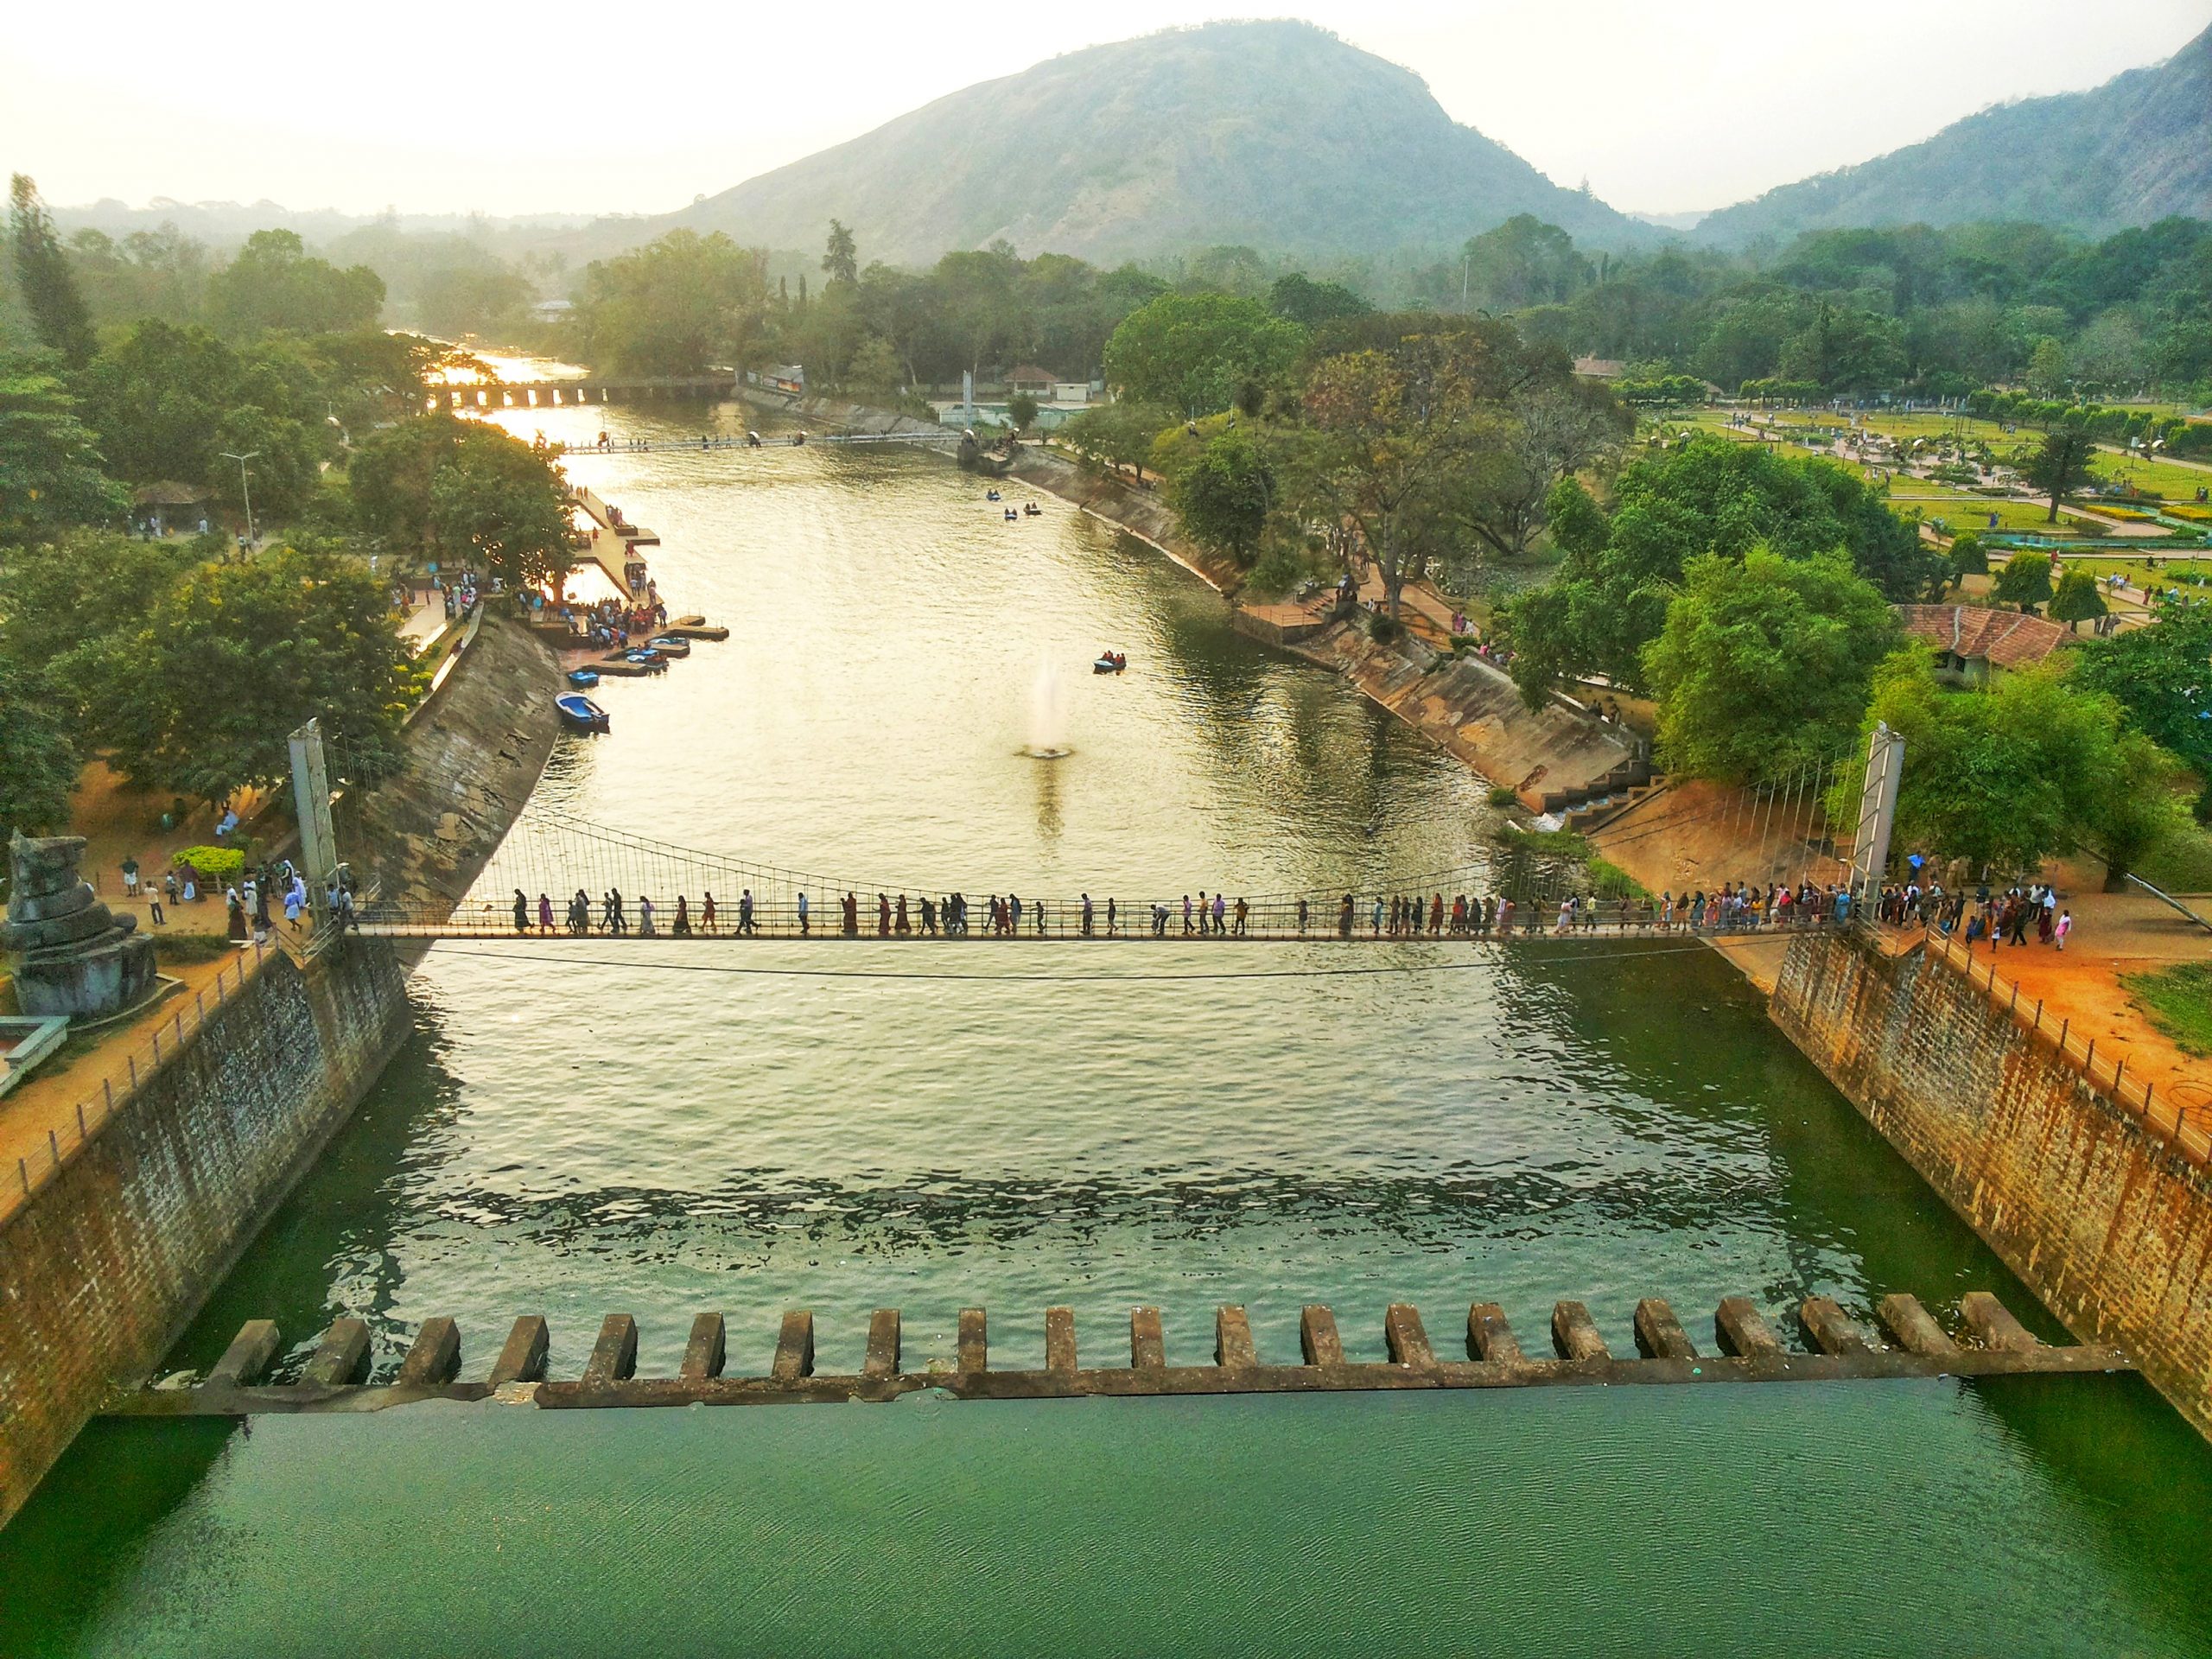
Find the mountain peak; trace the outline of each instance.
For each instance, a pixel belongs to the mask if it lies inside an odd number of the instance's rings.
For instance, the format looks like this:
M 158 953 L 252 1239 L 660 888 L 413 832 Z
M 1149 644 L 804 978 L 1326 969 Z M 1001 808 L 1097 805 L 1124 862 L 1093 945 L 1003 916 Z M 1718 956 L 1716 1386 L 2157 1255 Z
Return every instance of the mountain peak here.
M 1761 235 L 1785 237 L 1808 230 L 1922 223 L 1940 226 L 1980 220 L 2029 220 L 2098 236 L 2171 215 L 2212 218 L 2212 27 L 2162 63 L 2126 72 L 2090 91 L 2014 99 L 1955 122 L 1923 142 L 1859 164 L 1788 185 L 1709 215 L 1698 227 L 1698 238 L 1738 245 Z
M 1419 76 L 1303 21 L 1211 22 L 1077 50 L 939 99 L 855 139 L 747 181 L 672 215 L 667 222 L 776 247 L 812 247 L 833 215 L 854 228 L 864 257 L 915 264 L 1003 238 L 1027 251 L 1058 251 L 1110 261 L 1218 243 L 1315 253 L 1455 243 L 1521 213 L 1533 213 L 1585 238 L 1621 246 L 1653 234 L 1589 196 L 1556 186 L 1517 156 L 1447 116 Z

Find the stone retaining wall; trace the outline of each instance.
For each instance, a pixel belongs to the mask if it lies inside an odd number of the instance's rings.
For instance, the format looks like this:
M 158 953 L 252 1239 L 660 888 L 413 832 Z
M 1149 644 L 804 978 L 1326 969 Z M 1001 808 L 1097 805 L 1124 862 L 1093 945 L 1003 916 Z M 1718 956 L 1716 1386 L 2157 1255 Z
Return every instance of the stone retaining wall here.
M 2147 1377 L 2200 1431 L 2212 1437 L 2212 1288 L 2204 1277 L 2212 1245 L 2212 1176 L 2061 1058 L 2049 1036 L 2027 1030 L 1961 971 L 1916 952 L 1891 960 L 1851 935 L 1815 929 L 1792 942 L 1770 1005 L 1777 1023 L 2063 1323 L 2084 1339 L 2127 1349 Z
M 404 967 L 388 942 L 351 939 L 303 969 L 277 954 L 162 1065 L 88 1145 L 0 1230 L 0 1522 L 10 1516 L 112 1388 L 136 1382 L 154 1367 L 410 1032 Z

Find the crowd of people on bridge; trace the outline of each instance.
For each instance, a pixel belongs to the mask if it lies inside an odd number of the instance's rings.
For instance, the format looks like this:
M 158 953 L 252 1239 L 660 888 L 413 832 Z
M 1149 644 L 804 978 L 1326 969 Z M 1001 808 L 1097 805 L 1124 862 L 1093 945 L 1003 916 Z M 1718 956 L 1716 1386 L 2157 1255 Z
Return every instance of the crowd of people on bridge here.
M 1854 895 L 1840 884 L 1724 884 L 1712 889 L 1607 896 L 1573 889 L 1516 897 L 1508 893 L 1343 895 L 1317 927 L 1316 906 L 1307 897 L 1273 895 L 1259 902 L 1202 889 L 1135 910 L 1112 896 L 1059 900 L 995 893 L 976 902 L 958 890 L 938 896 L 847 891 L 834 899 L 834 931 L 847 938 L 969 938 L 978 919 L 990 938 L 1122 938 L 1146 931 L 1152 938 L 1323 938 L 1406 940 L 1637 933 L 1709 935 L 1849 924 L 1854 918 Z M 1953 932 L 1962 922 L 1969 942 L 2004 935 L 2022 944 L 2028 931 L 2062 949 L 2073 921 L 2048 886 L 1980 893 L 1970 919 L 1967 896 L 1916 880 L 1883 887 L 1867 908 L 1880 923 Z M 559 924 L 570 934 L 758 937 L 770 917 L 747 887 L 729 917 L 712 893 L 676 894 L 672 913 L 611 887 L 595 901 L 582 887 L 572 893 Z M 534 900 L 519 887 L 512 894 L 513 926 L 518 933 L 556 931 L 554 901 L 542 891 Z M 770 923 L 779 934 L 812 937 L 815 906 L 803 889 Z

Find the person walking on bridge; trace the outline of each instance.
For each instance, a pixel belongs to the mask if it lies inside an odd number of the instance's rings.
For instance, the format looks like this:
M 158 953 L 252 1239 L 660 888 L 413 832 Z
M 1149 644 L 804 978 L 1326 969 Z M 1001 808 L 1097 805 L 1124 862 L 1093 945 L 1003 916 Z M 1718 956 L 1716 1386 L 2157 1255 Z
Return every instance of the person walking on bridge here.
M 715 933 L 717 924 L 717 907 L 710 890 L 703 890 L 700 918 L 700 925 L 708 934 Z
M 802 889 L 797 895 L 797 913 L 799 929 L 802 938 L 810 934 L 809 899 Z
M 856 937 L 858 933 L 857 906 L 855 894 L 849 890 L 842 900 L 842 922 L 843 933 L 848 937 Z
M 529 901 L 524 890 L 518 887 L 514 890 L 512 911 L 516 931 L 519 934 L 526 934 L 530 930 Z M 291 903 L 288 893 L 287 901 L 288 918 L 296 922 L 296 909 Z
M 1213 899 L 1211 911 L 1213 931 L 1217 937 L 1224 936 L 1226 931 L 1224 922 L 1226 906 L 1224 894 L 1217 890 Z
M 590 925 L 589 912 L 589 902 L 586 890 L 579 888 L 569 902 L 567 913 L 568 928 L 572 936 L 581 937 L 588 932 Z
M 549 894 L 542 891 L 537 900 L 538 931 L 541 935 L 550 934 L 554 930 L 554 917 Z M 339 906 L 341 915 L 346 907 L 346 893 L 340 888 Z
M 755 900 L 748 887 L 742 889 L 740 901 L 738 932 L 741 936 L 751 936 L 758 933 L 755 920 Z
M 897 899 L 894 911 L 893 932 L 899 937 L 906 937 L 912 934 L 907 896 L 902 893 Z
M 693 931 L 686 894 L 679 893 L 671 931 L 673 936 L 690 937 Z
M 1340 938 L 1348 940 L 1351 936 L 1354 921 L 1354 897 L 1348 892 L 1343 896 L 1338 919 L 1338 931 Z

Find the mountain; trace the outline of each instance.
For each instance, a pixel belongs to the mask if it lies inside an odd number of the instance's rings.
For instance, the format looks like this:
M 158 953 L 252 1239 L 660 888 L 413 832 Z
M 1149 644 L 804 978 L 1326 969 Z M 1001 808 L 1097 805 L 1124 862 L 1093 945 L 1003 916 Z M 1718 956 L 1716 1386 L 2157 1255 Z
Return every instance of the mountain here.
M 1789 185 L 1707 216 L 1697 227 L 1697 240 L 1738 245 L 1760 235 L 1787 238 L 1806 230 L 1919 223 L 1938 226 L 1978 220 L 2031 220 L 2098 236 L 2172 215 L 2212 218 L 2212 28 L 2161 65 L 2127 72 L 2090 92 L 2030 99 L 1999 105 L 1952 124 L 1922 143 L 1853 167 Z
M 1450 118 L 1418 76 L 1302 22 L 1219 22 L 1078 51 L 944 97 L 855 139 L 748 181 L 659 221 L 777 248 L 817 247 L 833 215 L 855 229 L 861 257 L 916 264 L 1003 237 L 1025 252 L 1058 251 L 1109 262 L 1197 245 L 1233 244 L 1307 254 L 1452 245 L 1524 211 L 1564 227 L 1586 245 L 1617 248 L 1649 242 L 1658 235 L 1586 194 L 1559 188 L 1510 150 Z

